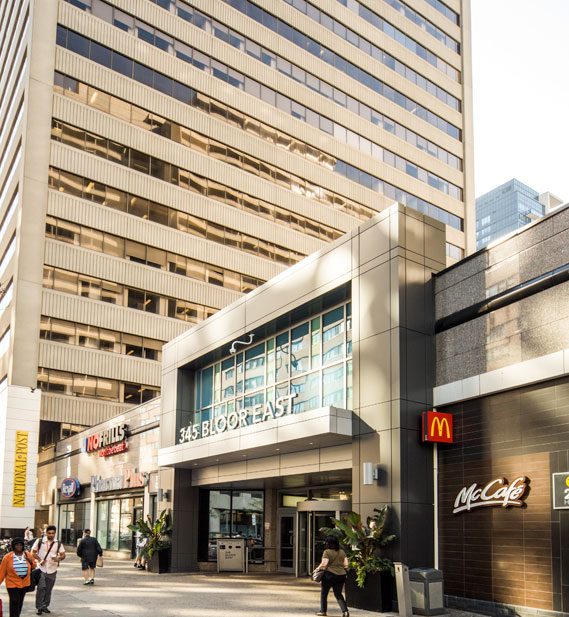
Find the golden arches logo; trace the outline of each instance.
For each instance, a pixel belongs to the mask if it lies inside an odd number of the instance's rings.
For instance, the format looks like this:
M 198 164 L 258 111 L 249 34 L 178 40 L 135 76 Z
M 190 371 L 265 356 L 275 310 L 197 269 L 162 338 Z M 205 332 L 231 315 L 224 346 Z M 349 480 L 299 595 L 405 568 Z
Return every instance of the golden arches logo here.
M 444 428 L 446 425 L 446 438 L 450 439 L 451 435 L 448 421 L 446 417 L 440 418 L 436 417 L 432 419 L 431 426 L 430 435 L 431 437 L 435 436 L 435 426 L 439 427 L 438 428 L 438 437 L 442 437 Z

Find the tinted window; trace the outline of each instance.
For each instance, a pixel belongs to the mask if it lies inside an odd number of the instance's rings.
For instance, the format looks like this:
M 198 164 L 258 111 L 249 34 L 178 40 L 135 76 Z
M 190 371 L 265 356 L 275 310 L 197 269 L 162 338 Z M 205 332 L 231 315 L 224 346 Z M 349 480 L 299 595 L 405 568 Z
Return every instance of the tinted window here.
M 89 57 L 89 40 L 82 36 L 74 32 L 70 31 L 68 33 L 68 49 L 85 57 Z

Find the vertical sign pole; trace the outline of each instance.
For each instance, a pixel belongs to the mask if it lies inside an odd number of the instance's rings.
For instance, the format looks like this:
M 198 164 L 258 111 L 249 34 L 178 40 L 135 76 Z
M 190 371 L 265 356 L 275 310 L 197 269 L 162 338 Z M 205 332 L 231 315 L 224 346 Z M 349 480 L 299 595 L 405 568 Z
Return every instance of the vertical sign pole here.
M 433 452 L 433 479 L 434 501 L 434 568 L 439 570 L 439 537 L 438 514 L 438 445 L 435 441 Z

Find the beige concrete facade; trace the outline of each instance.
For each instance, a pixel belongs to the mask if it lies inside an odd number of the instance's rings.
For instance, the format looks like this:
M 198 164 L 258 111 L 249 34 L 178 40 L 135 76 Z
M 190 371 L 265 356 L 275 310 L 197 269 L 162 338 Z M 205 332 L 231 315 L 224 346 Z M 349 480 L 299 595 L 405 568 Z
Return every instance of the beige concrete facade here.
M 271 29 L 224 0 L 172 0 L 170 12 L 155 3 L 131 0 L 7 1 L 0 8 L 0 227 L 0 284 L 5 293 L 0 321 L 0 335 L 7 347 L 0 360 L 1 376 L 10 385 L 42 389 L 40 448 L 82 427 L 95 425 L 161 393 L 160 346 L 225 306 L 399 199 L 454 224 L 447 226 L 447 264 L 462 256 L 468 245 L 472 200 L 471 112 L 468 2 L 448 2 L 444 13 L 423 0 L 408 0 L 413 20 L 384 2 L 345 6 L 333 0 L 315 0 L 309 5 L 311 18 L 284 1 L 258 0 L 254 6 L 340 58 L 384 83 L 385 96 Z M 330 29 L 331 19 L 361 36 L 357 47 Z M 120 70 L 119 59 L 135 62 L 146 77 Z M 374 11 L 376 24 L 355 14 L 354 6 Z M 130 33 L 114 25 L 112 14 L 133 23 Z M 175 97 L 177 87 L 193 88 L 190 101 Z M 220 67 L 247 87 L 219 78 Z M 166 78 L 179 84 L 169 93 L 160 88 Z M 441 127 L 448 123 L 459 132 L 458 140 Z M 417 106 L 440 119 L 421 119 Z M 230 45 L 222 38 L 226 27 L 233 33 Z M 194 52 L 193 65 L 183 55 Z M 203 70 L 203 56 L 213 68 Z M 442 102 L 448 95 L 457 105 Z M 152 41 L 140 35 L 152 31 Z M 285 74 L 292 65 L 294 79 Z

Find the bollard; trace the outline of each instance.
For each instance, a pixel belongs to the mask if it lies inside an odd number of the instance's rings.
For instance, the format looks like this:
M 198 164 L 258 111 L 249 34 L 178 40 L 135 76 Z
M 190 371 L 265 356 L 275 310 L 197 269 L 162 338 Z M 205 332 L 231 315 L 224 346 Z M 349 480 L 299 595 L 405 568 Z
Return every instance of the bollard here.
M 397 593 L 399 612 L 399 617 L 412 617 L 412 612 L 411 593 L 409 579 L 409 570 L 407 566 L 400 562 L 394 562 L 395 569 Z

